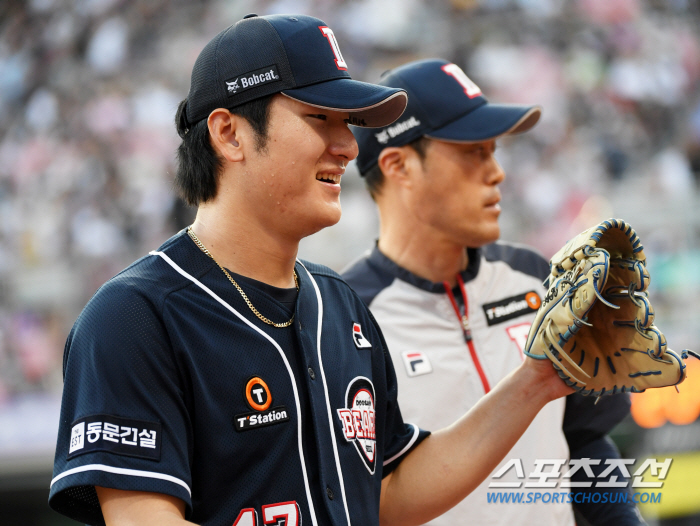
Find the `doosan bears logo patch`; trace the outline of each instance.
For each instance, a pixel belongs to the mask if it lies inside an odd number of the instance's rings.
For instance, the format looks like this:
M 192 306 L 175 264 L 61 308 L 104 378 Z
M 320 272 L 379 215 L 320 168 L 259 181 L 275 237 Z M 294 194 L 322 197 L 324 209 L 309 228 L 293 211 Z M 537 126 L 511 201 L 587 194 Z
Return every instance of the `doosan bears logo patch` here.
M 374 474 L 375 470 L 376 456 L 375 400 L 375 391 L 372 383 L 367 377 L 355 377 L 348 386 L 345 398 L 345 407 L 337 410 L 341 422 L 343 435 L 348 442 L 353 442 L 363 462 L 370 473 Z

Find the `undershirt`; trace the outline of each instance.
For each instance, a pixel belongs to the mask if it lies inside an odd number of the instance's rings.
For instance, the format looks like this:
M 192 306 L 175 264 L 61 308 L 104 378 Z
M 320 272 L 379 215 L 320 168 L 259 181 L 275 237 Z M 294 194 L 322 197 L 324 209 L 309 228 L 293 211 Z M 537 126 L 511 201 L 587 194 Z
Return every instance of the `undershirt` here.
M 227 269 L 235 281 L 239 282 L 239 284 L 244 284 L 268 295 L 281 304 L 292 313 L 295 311 L 295 306 L 298 293 L 297 288 L 279 288 L 257 280 L 232 272 Z

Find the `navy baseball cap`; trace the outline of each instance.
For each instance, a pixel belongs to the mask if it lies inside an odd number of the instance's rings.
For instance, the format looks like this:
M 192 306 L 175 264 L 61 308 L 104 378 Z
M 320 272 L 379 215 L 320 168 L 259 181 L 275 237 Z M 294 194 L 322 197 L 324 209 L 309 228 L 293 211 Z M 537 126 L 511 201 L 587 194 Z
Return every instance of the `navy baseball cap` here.
M 480 142 L 496 138 L 503 135 L 525 132 L 534 126 L 540 118 L 541 110 L 540 106 L 529 106 L 489 103 L 477 85 L 456 65 L 442 59 L 428 59 L 408 63 L 388 72 L 378 83 L 385 86 L 405 89 L 409 95 L 409 101 L 400 121 L 378 130 L 353 129 L 359 146 L 358 169 L 362 176 L 377 163 L 381 151 L 387 147 L 405 145 L 423 136 L 444 141 L 457 142 Z
M 178 130 L 184 133 L 194 124 L 207 117 L 216 108 L 233 108 L 255 99 L 280 92 L 289 97 L 316 107 L 337 111 L 350 112 L 350 123 L 357 126 L 378 127 L 385 126 L 398 119 L 406 107 L 407 95 L 404 90 L 352 80 L 332 30 L 321 20 L 305 15 L 272 15 L 266 16 L 249 15 L 218 34 L 204 47 L 193 67 L 186 108 L 177 124 Z

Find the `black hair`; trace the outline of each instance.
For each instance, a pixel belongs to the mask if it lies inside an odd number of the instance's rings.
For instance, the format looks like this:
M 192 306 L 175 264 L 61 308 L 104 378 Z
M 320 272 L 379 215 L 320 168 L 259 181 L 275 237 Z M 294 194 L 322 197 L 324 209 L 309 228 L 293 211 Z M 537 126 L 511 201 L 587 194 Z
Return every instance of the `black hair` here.
M 364 174 L 365 184 L 372 198 L 376 200 L 376 197 L 379 193 L 384 182 L 384 175 L 382 172 L 378 162 L 377 162 Z M 411 147 L 418 155 L 422 163 L 426 156 L 426 151 L 429 139 L 424 136 L 422 136 L 405 145 Z
M 217 153 L 212 146 L 206 118 L 192 125 L 187 122 L 186 113 L 187 98 L 179 104 L 175 119 L 175 123 L 178 134 L 183 140 L 177 150 L 178 165 L 175 180 L 175 186 L 187 204 L 191 206 L 197 206 L 212 199 L 216 196 L 218 188 L 218 181 L 223 165 L 223 160 Z M 228 110 L 233 114 L 243 117 L 252 127 L 256 136 L 256 149 L 261 152 L 266 149 L 268 134 L 270 107 L 272 94 L 243 104 Z

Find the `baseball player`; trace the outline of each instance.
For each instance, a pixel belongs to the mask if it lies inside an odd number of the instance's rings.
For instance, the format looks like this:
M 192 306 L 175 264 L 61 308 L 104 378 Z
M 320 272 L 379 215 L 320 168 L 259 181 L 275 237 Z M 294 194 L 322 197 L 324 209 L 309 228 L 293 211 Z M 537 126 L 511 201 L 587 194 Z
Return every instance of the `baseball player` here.
M 403 420 L 396 399 L 396 376 L 378 325 L 360 298 L 332 270 L 295 259 L 300 239 L 338 221 L 340 181 L 347 163 L 357 156 L 357 144 L 347 125 L 384 127 L 398 118 L 406 106 L 406 91 L 352 81 L 332 30 L 320 20 L 306 16 L 277 15 L 261 17 L 250 15 L 213 38 L 194 64 L 189 95 L 179 107 L 175 122 L 181 138 L 177 183 L 186 199 L 198 207 L 195 223 L 107 282 L 88 303 L 68 336 L 64 359 L 64 388 L 50 501 L 54 510 L 89 524 L 323 525 L 421 524 L 447 510 L 471 491 L 493 469 L 545 404 L 570 392 L 548 363 L 528 360 L 450 428 L 430 434 Z
M 488 103 L 478 86 L 456 65 L 443 60 L 432 59 L 408 63 L 388 73 L 379 83 L 408 91 L 408 108 L 397 122 L 381 129 L 356 129 L 359 151 L 357 164 L 378 207 L 381 224 L 378 245 L 343 273 L 343 277 L 367 304 L 382 327 L 397 373 L 400 403 L 404 417 L 426 429 L 443 428 L 475 404 L 502 379 L 523 363 L 523 349 L 529 329 L 543 296 L 542 282 L 549 274 L 548 263 L 528 247 L 495 241 L 499 238 L 500 193 L 498 187 L 505 174 L 493 156 L 498 136 L 524 132 L 536 125 L 541 108 Z M 629 412 L 627 396 L 609 397 L 593 407 L 594 400 L 577 394 L 547 404 L 500 466 L 518 458 L 526 476 L 538 469 L 538 459 L 562 459 L 557 469 L 564 474 L 568 457 L 601 459 L 596 474 L 608 467 L 603 461 L 620 456 L 605 434 Z M 505 479 L 489 478 L 463 502 L 430 524 L 462 524 L 466 516 L 475 524 L 574 525 L 571 502 L 551 502 L 521 506 L 488 503 L 489 483 Z M 640 519 L 634 505 L 594 503 L 589 496 L 576 507 L 592 524 L 640 524 Z M 591 484 L 580 471 L 572 480 Z M 522 484 L 522 478 L 509 481 Z

